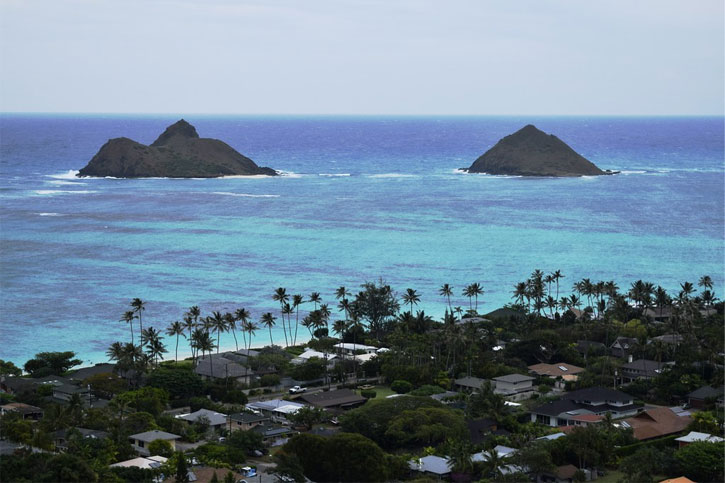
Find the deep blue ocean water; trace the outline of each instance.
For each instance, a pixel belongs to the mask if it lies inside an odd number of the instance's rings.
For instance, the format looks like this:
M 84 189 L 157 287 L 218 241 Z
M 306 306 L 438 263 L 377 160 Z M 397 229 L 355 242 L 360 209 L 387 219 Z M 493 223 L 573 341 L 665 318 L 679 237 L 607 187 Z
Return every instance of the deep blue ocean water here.
M 1 115 L 0 119 L 0 280 L 2 306 L 0 358 L 21 363 L 42 350 L 75 350 L 84 361 L 105 360 L 104 352 L 113 340 L 129 341 L 129 327 L 118 320 L 135 296 L 147 301 L 143 322 L 163 329 L 192 305 L 200 305 L 204 314 L 246 307 L 256 319 L 265 311 L 279 312 L 271 296 L 278 285 L 306 296 L 317 290 L 335 308 L 334 291 L 341 284 L 355 291 L 361 283 L 382 277 L 399 293 L 410 287 L 421 293 L 420 309 L 439 317 L 446 306 L 437 289 L 445 282 L 455 287 L 454 305 L 468 306 L 460 291 L 471 282 L 483 282 L 482 312 L 510 301 L 514 284 L 525 279 L 534 269 L 563 271 L 561 296 L 579 279 L 614 280 L 625 290 L 637 278 L 655 282 L 674 292 L 681 283 L 708 274 L 714 278 L 716 295 L 723 297 L 725 180 L 723 118 L 312 117 L 188 117 L 201 136 L 222 139 L 258 163 L 289 173 L 275 178 L 174 179 L 78 179 L 73 176 L 109 138 L 124 136 L 149 144 L 178 117 Z M 565 179 L 535 179 L 462 174 L 455 169 L 467 166 L 502 137 L 529 123 L 555 134 L 603 169 L 622 170 L 622 175 Z M 259 330 L 253 345 L 268 343 L 267 331 Z M 231 334 L 222 338 L 225 348 L 233 344 Z M 277 344 L 284 339 L 280 329 L 273 335 Z

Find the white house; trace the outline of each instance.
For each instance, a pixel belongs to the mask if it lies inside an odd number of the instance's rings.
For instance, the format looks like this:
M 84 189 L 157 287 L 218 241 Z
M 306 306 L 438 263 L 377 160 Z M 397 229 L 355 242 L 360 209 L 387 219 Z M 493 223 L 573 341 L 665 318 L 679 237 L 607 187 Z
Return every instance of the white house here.
M 181 436 L 158 430 L 153 430 L 129 436 L 132 446 L 139 454 L 147 456 L 151 454 L 148 449 L 148 445 L 155 440 L 164 440 L 169 442 L 175 451 L 175 446 L 176 440 L 181 438 Z

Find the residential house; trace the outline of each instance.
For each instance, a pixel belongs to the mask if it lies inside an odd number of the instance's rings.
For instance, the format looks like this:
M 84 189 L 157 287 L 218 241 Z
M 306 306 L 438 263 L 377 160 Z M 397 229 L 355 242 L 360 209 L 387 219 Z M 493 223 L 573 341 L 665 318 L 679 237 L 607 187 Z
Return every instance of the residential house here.
M 164 440 L 169 442 L 174 450 L 175 448 L 177 439 L 181 438 L 181 436 L 158 430 L 152 430 L 128 436 L 132 446 L 137 452 L 143 456 L 148 456 L 150 453 L 148 449 L 148 445 L 155 440 Z
M 252 402 L 245 405 L 246 408 L 252 411 L 257 411 L 264 415 L 268 416 L 274 420 L 286 420 L 287 416 L 296 412 L 305 405 L 300 403 L 278 399 L 274 399 L 272 400 Z
M 210 429 L 218 433 L 225 429 L 227 425 L 227 415 L 222 413 L 201 408 L 197 411 L 191 413 L 176 415 L 175 418 L 186 421 L 189 425 L 197 423 L 204 420 L 209 424 Z
M 28 378 L 3 375 L 0 375 L 0 391 L 10 394 L 19 394 L 33 390 L 35 386 L 35 380 Z
M 333 346 L 337 352 L 346 356 L 353 355 L 357 352 L 361 351 L 365 353 L 376 353 L 378 349 L 377 347 L 360 344 L 348 343 L 338 343 Z
M 109 374 L 114 373 L 116 366 L 115 364 L 107 363 L 101 363 L 93 366 L 89 367 L 82 368 L 77 370 L 70 375 L 70 379 L 74 381 L 80 382 L 92 376 L 100 374 Z
M 563 390 L 565 381 L 576 381 L 579 374 L 585 371 L 585 369 L 571 364 L 563 363 L 552 364 L 541 363 L 529 366 L 528 367 L 529 371 L 541 377 L 546 377 L 557 380 L 557 387 Z
M 627 359 L 632 353 L 634 349 L 638 343 L 637 339 L 633 338 L 622 337 L 617 337 L 610 347 L 610 352 L 613 357 L 619 357 L 617 358 Z
M 304 352 L 295 358 L 290 361 L 292 364 L 297 365 L 302 364 L 308 361 L 313 358 L 317 358 L 321 360 L 327 361 L 327 366 L 331 369 L 334 365 L 336 361 L 337 357 L 335 354 L 326 353 L 310 349 L 309 349 Z
M 579 340 L 574 348 L 578 352 L 585 358 L 592 356 L 592 357 L 601 356 L 606 353 L 606 346 L 600 342 L 585 340 Z
M 610 412 L 613 418 L 624 417 L 636 414 L 641 409 L 640 405 L 634 404 L 633 397 L 623 392 L 607 388 L 593 387 L 564 394 L 561 399 L 549 402 L 534 408 L 530 412 L 532 422 L 537 422 L 554 427 L 559 426 L 573 426 L 578 425 L 575 417 L 586 414 L 603 415 Z
M 237 413 L 229 415 L 228 420 L 228 427 L 230 431 L 234 431 L 241 430 L 246 431 L 265 423 L 270 423 L 271 417 L 259 414 L 245 412 L 243 413 Z
M 722 437 L 716 436 L 706 433 L 692 431 L 684 436 L 675 439 L 678 443 L 680 448 L 688 445 L 694 442 L 698 442 L 700 441 L 716 443 L 725 441 Z
M 28 404 L 17 402 L 13 402 L 0 406 L 0 415 L 4 415 L 10 412 L 20 413 L 23 419 L 37 421 L 43 418 L 43 409 Z
M 340 389 L 313 393 L 306 393 L 301 396 L 301 399 L 313 406 L 326 409 L 350 409 L 362 405 L 368 400 L 349 389 Z
M 483 385 L 488 380 L 480 378 L 468 376 L 456 379 L 455 378 L 453 386 L 454 390 L 460 392 L 472 393 L 480 390 Z
M 290 437 L 298 433 L 298 432 L 286 426 L 276 425 L 266 423 L 253 427 L 251 430 L 258 433 L 262 436 L 263 442 L 266 446 L 279 446 L 283 445 L 288 441 Z
M 57 450 L 66 451 L 68 440 L 72 433 L 73 432 L 77 432 L 81 437 L 91 439 L 97 439 L 99 440 L 108 438 L 110 435 L 108 432 L 83 428 L 69 428 L 56 431 L 50 434 L 53 439 L 54 444 Z
M 644 359 L 633 360 L 621 366 L 621 375 L 620 375 L 622 383 L 628 383 L 639 379 L 650 380 L 658 376 L 666 368 L 673 364 L 671 363 L 665 363 Z
M 708 386 L 703 386 L 688 394 L 687 396 L 689 405 L 693 408 L 700 409 L 705 408 L 708 402 L 713 402 L 719 407 L 723 407 L 723 399 L 725 395 L 725 386 L 714 387 Z
M 634 437 L 641 441 L 660 437 L 681 432 L 692 422 L 692 418 L 688 415 L 683 416 L 677 414 L 669 408 L 662 407 L 645 410 L 633 417 L 628 418 L 619 423 L 625 428 L 632 428 Z
M 111 468 L 116 467 L 134 467 L 144 469 L 156 469 L 161 467 L 169 459 L 162 456 L 149 456 L 147 457 L 139 457 L 109 465 Z
M 664 344 L 671 345 L 678 345 L 682 343 L 684 339 L 683 335 L 677 334 L 664 334 L 664 335 L 653 337 L 648 341 L 648 345 L 657 341 L 658 341 Z
M 573 483 L 576 472 L 579 470 L 576 466 L 569 464 L 565 465 L 559 466 L 552 471 L 548 471 L 538 475 L 537 480 L 538 483 Z
M 506 399 L 516 401 L 530 398 L 535 392 L 533 385 L 534 377 L 518 374 L 510 374 L 493 378 L 495 384 L 494 393 L 501 395 Z
M 91 396 L 89 386 L 82 386 L 74 384 L 61 384 L 59 385 L 53 385 L 52 394 L 55 399 L 68 402 L 76 395 L 80 398 L 82 402 L 88 402 Z
M 449 464 L 449 458 L 445 458 L 433 455 L 429 455 L 421 458 L 410 460 L 408 463 L 410 469 L 424 474 L 431 475 L 441 478 L 449 476 L 451 472 Z
M 236 380 L 241 383 L 250 384 L 254 377 L 254 371 L 241 364 L 225 357 L 220 355 L 216 356 L 208 356 L 198 361 L 194 370 L 196 374 L 207 380 L 214 379 L 222 379 L 231 378 Z
M 479 419 L 466 421 L 466 424 L 472 444 L 477 445 L 482 443 L 493 436 L 508 436 L 512 433 L 504 429 L 499 429 L 496 421 L 488 418 L 481 418 Z

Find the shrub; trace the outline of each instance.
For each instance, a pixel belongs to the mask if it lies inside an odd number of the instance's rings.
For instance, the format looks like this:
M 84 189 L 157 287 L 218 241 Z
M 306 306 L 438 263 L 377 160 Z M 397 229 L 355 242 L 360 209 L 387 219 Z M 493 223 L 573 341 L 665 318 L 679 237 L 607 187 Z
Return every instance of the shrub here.
M 411 395 L 418 396 L 430 396 L 435 394 L 439 394 L 445 392 L 445 389 L 439 386 L 429 385 L 424 385 L 410 392 Z
M 372 399 L 376 397 L 376 391 L 372 390 L 362 390 L 361 392 L 361 396 L 366 398 L 367 399 Z
M 260 382 L 261 386 L 276 386 L 280 384 L 280 379 L 279 375 L 275 374 L 266 374 L 261 377 Z
M 413 389 L 413 385 L 409 382 L 404 380 L 395 380 L 390 386 L 393 391 L 399 394 L 404 394 L 409 392 Z
M 169 441 L 157 439 L 148 444 L 148 449 L 151 455 L 156 456 L 161 456 L 169 458 L 174 452 L 172 445 Z

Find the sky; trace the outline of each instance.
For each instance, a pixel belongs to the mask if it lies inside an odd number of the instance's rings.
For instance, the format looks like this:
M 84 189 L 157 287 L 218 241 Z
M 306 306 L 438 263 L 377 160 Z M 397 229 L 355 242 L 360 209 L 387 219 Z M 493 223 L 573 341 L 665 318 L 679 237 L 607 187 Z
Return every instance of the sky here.
M 0 0 L 0 112 L 259 114 L 546 115 L 723 115 L 725 111 L 725 14 L 722 0 L 613 0 L 594 2 L 551 0 L 306 0 Z

